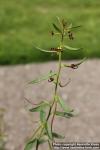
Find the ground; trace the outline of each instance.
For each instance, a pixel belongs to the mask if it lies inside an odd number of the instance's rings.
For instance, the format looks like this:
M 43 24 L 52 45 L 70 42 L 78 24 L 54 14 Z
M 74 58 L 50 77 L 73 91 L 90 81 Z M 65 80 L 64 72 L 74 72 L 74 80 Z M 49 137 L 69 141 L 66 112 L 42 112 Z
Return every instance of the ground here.
M 51 69 L 55 71 L 58 62 L 48 62 L 48 63 L 24 65 L 14 66 L 10 66 L 0 67 L 0 107 L 5 108 L 5 118 L 4 116 L 6 127 L 7 142 L 6 146 L 7 150 L 22 150 L 24 146 L 25 142 L 32 134 L 33 129 L 37 128 L 37 124 L 33 121 L 38 120 L 37 115 L 31 114 L 28 112 L 28 108 L 32 106 L 29 103 L 25 101 L 24 96 L 32 101 L 30 102 L 38 102 L 44 99 L 48 99 L 52 98 L 53 85 L 47 81 L 43 81 L 40 85 L 28 85 L 27 83 L 35 78 L 40 76 L 42 74 L 48 73 Z M 78 112 L 77 116 L 71 119 L 63 119 L 58 117 L 55 121 L 54 127 L 56 131 L 60 132 L 66 137 L 64 141 L 66 142 L 71 141 L 81 141 L 85 142 L 89 141 L 94 142 L 100 142 L 100 115 L 99 117 L 100 109 L 100 84 L 99 80 L 100 70 L 100 60 L 88 60 L 81 65 L 78 70 L 64 69 L 62 71 L 62 78 L 63 78 L 62 82 L 67 82 L 69 78 L 71 78 L 71 82 L 67 87 L 59 89 L 62 97 L 66 103 L 66 105 L 70 105 L 73 108 Z M 66 63 L 72 63 L 67 61 Z

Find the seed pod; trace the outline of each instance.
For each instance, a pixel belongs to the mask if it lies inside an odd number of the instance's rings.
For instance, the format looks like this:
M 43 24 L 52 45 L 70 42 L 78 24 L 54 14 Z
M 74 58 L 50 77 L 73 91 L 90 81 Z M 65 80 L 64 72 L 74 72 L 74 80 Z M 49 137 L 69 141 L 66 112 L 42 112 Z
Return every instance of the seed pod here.
M 71 64 L 70 68 L 71 67 L 73 69 L 77 69 L 78 67 L 79 66 L 75 64 Z
M 48 80 L 48 82 L 50 82 L 54 81 L 54 78 L 52 77 L 51 76 Z
M 55 49 L 56 48 L 51 48 L 51 51 L 54 51 Z
M 60 47 L 56 48 L 51 48 L 51 51 L 62 52 L 63 51 L 62 48 L 58 48 Z

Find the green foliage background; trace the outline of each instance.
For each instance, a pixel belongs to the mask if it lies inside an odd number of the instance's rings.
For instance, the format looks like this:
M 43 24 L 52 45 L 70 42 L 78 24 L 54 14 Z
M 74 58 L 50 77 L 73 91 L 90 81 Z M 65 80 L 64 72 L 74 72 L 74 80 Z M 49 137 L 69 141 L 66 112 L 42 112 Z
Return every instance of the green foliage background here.
M 63 55 L 64 60 L 65 59 L 71 59 L 80 58 L 86 56 L 90 57 L 91 58 L 96 57 L 100 57 L 100 46 L 99 42 L 100 38 L 100 0 L 0 0 L 0 64 L 13 64 L 24 63 L 44 61 L 53 60 L 55 59 L 55 56 L 50 57 L 52 56 L 49 54 L 47 54 L 40 52 L 34 48 L 34 44 L 37 45 L 42 48 L 46 49 L 50 49 L 51 47 L 58 46 L 57 44 L 59 39 L 52 39 L 50 35 L 50 30 L 52 30 L 52 25 L 51 25 L 53 21 L 56 22 L 56 16 L 62 17 L 69 21 L 73 23 L 73 25 L 82 25 L 82 27 L 76 31 L 75 29 L 75 40 L 70 42 L 67 38 L 66 41 L 66 45 L 67 43 L 71 46 L 76 47 L 83 47 L 84 49 L 85 50 L 77 53 L 75 52 L 73 53 L 69 52 Z

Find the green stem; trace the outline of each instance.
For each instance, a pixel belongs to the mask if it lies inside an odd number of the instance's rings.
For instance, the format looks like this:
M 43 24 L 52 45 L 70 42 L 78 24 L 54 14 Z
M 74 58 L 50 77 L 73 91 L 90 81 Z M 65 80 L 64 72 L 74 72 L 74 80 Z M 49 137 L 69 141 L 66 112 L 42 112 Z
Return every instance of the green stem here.
M 57 107 L 57 100 L 56 99 L 58 87 L 59 83 L 59 79 L 61 70 L 61 55 L 62 57 L 61 52 L 59 52 L 59 61 L 58 70 L 56 83 L 54 97 L 54 102 L 55 106 L 53 116 L 51 120 L 51 132 L 53 132 L 53 126 L 54 118 L 56 113 Z M 61 46 L 60 44 L 61 48 L 63 46 L 64 34 L 64 26 L 63 29 L 61 39 Z
M 53 131 L 53 123 L 56 111 L 57 107 L 57 100 L 56 99 L 58 86 L 59 82 L 59 78 L 61 69 L 61 52 L 59 52 L 59 63 L 57 77 L 55 89 L 54 98 L 55 107 L 53 115 L 51 122 L 51 131 Z
M 37 150 L 38 150 L 39 146 L 39 144 L 37 140 L 36 149 Z
M 61 52 L 59 52 L 59 64 L 58 68 L 57 79 L 55 89 L 55 95 L 53 96 L 56 96 L 57 92 L 58 85 L 59 79 L 61 68 Z
M 49 111 L 46 121 L 48 121 L 49 118 L 53 107 L 55 103 L 55 99 L 57 91 L 59 78 L 61 67 L 61 52 L 59 52 L 59 63 L 57 77 L 56 84 L 55 88 L 54 99 L 50 108 Z M 63 26 L 61 38 L 61 42 L 60 46 L 64 45 L 63 44 L 64 36 L 64 28 Z
M 48 139 L 48 143 L 50 150 L 52 150 L 52 146 L 49 140 Z
M 51 133 L 53 129 L 53 123 L 55 114 L 57 107 L 57 103 L 56 98 L 58 86 L 60 73 L 61 69 L 61 52 L 59 52 L 59 63 L 57 77 L 56 84 L 55 88 L 54 99 L 52 104 L 49 110 L 49 112 L 46 120 L 47 122 L 49 118 L 53 107 L 55 103 L 55 108 L 52 119 L 51 124 Z M 44 126 L 41 131 L 39 137 L 40 138 L 45 126 Z M 38 150 L 38 145 L 37 148 L 36 150 Z M 52 148 L 52 147 L 53 146 L 49 147 Z M 49 142 L 49 144 L 50 144 L 50 143 Z M 51 148 L 51 150 L 52 150 L 52 149 Z
M 50 107 L 46 120 L 46 123 L 49 119 L 51 114 L 51 110 L 52 111 L 54 104 L 55 106 L 53 114 L 51 121 L 51 132 L 53 132 L 53 124 L 55 115 L 57 108 L 57 100 L 56 99 L 59 82 L 59 80 L 61 69 L 61 55 L 62 57 L 61 52 L 59 52 L 59 60 L 58 71 L 56 81 L 55 87 L 54 98 L 51 106 Z M 61 42 L 60 46 L 64 45 L 63 44 L 64 34 L 64 26 L 63 28 L 62 37 L 61 38 Z M 44 130 L 45 126 L 44 126 L 41 131 L 39 135 L 39 139 L 40 138 Z M 50 150 L 54 149 L 53 148 L 49 140 L 48 141 L 48 145 L 49 143 Z M 38 144 L 36 147 L 36 150 L 38 150 Z
M 40 125 L 35 131 L 31 138 L 32 139 L 35 137 L 41 128 L 43 126 Z

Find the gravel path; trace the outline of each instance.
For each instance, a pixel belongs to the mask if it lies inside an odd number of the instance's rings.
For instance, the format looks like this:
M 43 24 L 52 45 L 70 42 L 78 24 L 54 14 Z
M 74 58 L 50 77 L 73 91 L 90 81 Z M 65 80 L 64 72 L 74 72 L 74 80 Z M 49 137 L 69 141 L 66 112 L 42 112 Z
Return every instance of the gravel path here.
M 7 140 L 7 150 L 23 150 L 24 143 L 27 139 L 31 135 L 33 130 L 38 125 L 33 121 L 38 120 L 37 115 L 29 114 L 28 109 L 31 105 L 23 99 L 25 97 L 29 98 L 33 102 L 39 102 L 40 100 L 53 98 L 51 94 L 53 89 L 53 85 L 44 80 L 40 85 L 27 85 L 27 82 L 42 74 L 48 73 L 51 69 L 54 70 L 57 64 L 56 62 L 50 62 L 52 63 L 35 64 L 4 67 L 0 66 L 0 107 L 6 108 L 5 116 Z M 62 78 L 63 78 L 62 82 L 66 83 L 70 77 L 72 82 L 66 87 L 60 90 L 61 95 L 67 104 L 76 109 L 79 114 L 78 116 L 71 119 L 67 120 L 60 118 L 55 119 L 55 130 L 58 131 L 66 136 L 66 138 L 64 141 L 68 142 L 69 141 L 83 141 L 100 142 L 100 60 L 88 60 L 81 65 L 78 70 L 64 69 L 62 71 Z M 64 63 L 70 63 L 69 61 Z

